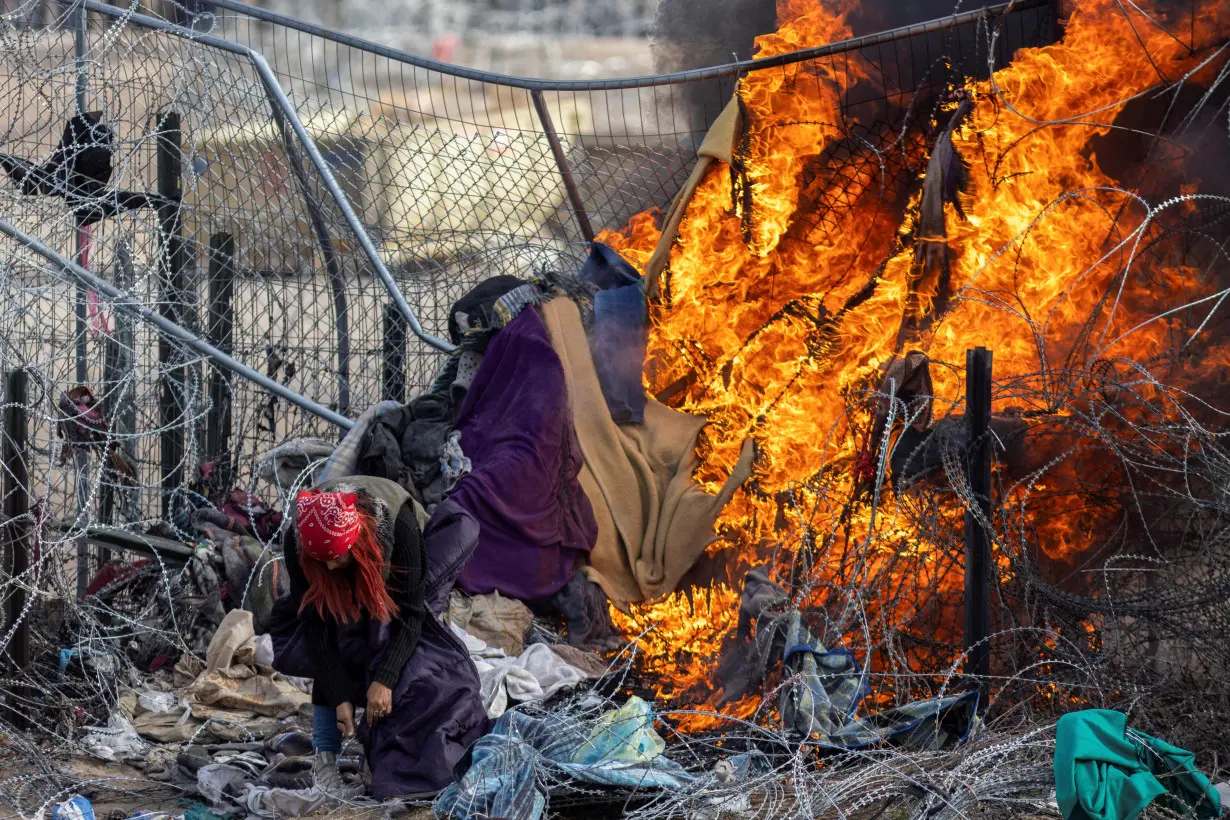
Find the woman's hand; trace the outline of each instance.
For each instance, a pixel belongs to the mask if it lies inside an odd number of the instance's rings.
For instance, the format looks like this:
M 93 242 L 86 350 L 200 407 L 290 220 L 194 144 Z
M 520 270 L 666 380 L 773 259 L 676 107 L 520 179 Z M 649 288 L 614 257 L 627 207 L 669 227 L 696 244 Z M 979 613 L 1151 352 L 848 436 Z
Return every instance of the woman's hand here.
M 367 693 L 366 714 L 369 724 L 374 725 L 390 713 L 392 704 L 392 690 L 387 686 L 378 682 L 372 682 Z
M 353 703 L 345 702 L 336 707 L 337 727 L 344 738 L 352 738 L 355 734 L 354 709 Z

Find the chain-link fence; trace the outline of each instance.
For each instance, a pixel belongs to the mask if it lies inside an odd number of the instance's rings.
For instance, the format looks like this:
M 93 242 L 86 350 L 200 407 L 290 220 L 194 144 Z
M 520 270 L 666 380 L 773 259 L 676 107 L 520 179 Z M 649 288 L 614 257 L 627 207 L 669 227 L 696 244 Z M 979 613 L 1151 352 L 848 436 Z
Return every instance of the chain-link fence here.
M 242 487 L 277 507 L 266 452 L 294 438 L 323 453 L 352 419 L 381 398 L 405 399 L 427 386 L 438 366 L 450 306 L 474 284 L 492 275 L 577 270 L 593 236 L 669 206 L 695 166 L 702 138 L 747 77 L 822 84 L 837 102 L 824 144 L 797 174 L 807 195 L 781 241 L 812 246 L 873 245 L 883 264 L 854 267 L 834 289 L 854 311 L 876 286 L 909 242 L 923 173 L 951 90 L 1008 64 L 1018 49 L 1055 40 L 1054 5 L 1035 0 L 753 62 L 667 76 L 587 82 L 529 80 L 446 66 L 225 0 L 184 27 L 89 1 L 86 28 L 74 29 L 73 6 L 44 28 L 10 25 L 0 30 L 0 88 L 5 97 L 0 150 L 32 180 L 49 167 L 66 126 L 115 132 L 109 174 L 98 189 L 25 190 L 16 178 L 0 188 L 0 213 L 14 228 L 0 244 L 4 368 L 29 373 L 25 394 L 8 388 L 4 407 L 25 409 L 26 475 L 8 474 L 25 492 L 41 537 L 33 569 L 12 568 L 4 594 L 73 602 L 109 548 L 88 523 L 188 538 L 177 514 L 191 497 Z M 1189 340 L 1149 348 L 1149 366 L 1050 360 L 1041 319 L 1025 315 L 1042 364 L 996 372 L 995 402 L 1020 401 L 1041 429 L 1038 474 L 1015 484 L 996 473 L 996 506 L 979 521 L 995 534 L 995 671 L 1021 713 L 1050 697 L 1034 715 L 1145 691 L 1147 673 L 1160 680 L 1155 723 L 1184 706 L 1176 686 L 1225 662 L 1210 637 L 1224 633 L 1224 507 L 1216 493 L 1227 472 L 1218 426 L 1178 407 L 1193 383 L 1174 389 L 1156 375 L 1178 367 Z M 790 566 L 791 606 L 824 618 L 831 635 L 864 638 L 876 664 L 878 706 L 948 690 L 961 657 L 962 510 L 979 502 L 951 451 L 933 466 L 950 478 L 940 489 L 897 488 L 892 515 L 881 511 L 889 446 L 849 420 L 868 402 L 885 401 L 902 385 L 840 384 L 843 417 L 816 422 L 846 444 L 860 437 L 881 482 L 870 496 L 850 483 L 851 464 L 820 458 L 783 478 L 769 470 L 815 442 L 769 440 L 760 423 L 773 413 L 811 414 L 839 335 L 824 293 L 760 298 L 763 322 L 724 351 L 684 338 L 647 379 L 664 401 L 694 409 L 721 392 L 706 458 L 739 444 L 731 429 L 761 437 L 759 470 L 730 507 L 743 514 L 742 550 L 712 551 L 688 583 L 706 594 L 640 611 L 620 623 L 628 632 L 672 619 L 698 636 L 667 629 L 642 668 L 659 677 L 645 690 L 667 696 L 680 671 L 713 667 L 716 642 L 734 632 L 740 595 L 723 584 L 769 554 Z M 155 604 L 112 604 L 105 614 L 64 603 L 65 620 L 39 631 L 43 656 L 68 643 L 103 646 L 124 629 L 158 635 L 157 649 L 194 648 L 175 601 L 192 592 L 193 573 L 152 569 L 164 592 Z M 1149 214 L 1182 212 L 1148 246 L 1204 284 L 1215 282 L 1220 256 L 1183 256 L 1221 226 L 1221 205 L 1169 200 Z M 1122 513 L 1123 540 L 1068 563 L 1047 558 L 1047 526 L 1078 508 Z M 65 681 L 41 667 L 29 676 L 64 700 L 75 698 L 105 720 L 115 685 Z M 953 303 L 983 305 L 1004 323 L 1029 313 L 1003 291 L 969 286 Z M 797 367 L 786 388 L 773 394 L 739 368 L 753 358 L 762 368 Z M 958 361 L 932 358 L 950 413 L 960 411 Z M 1159 536 L 1178 545 L 1152 562 L 1163 571 L 1116 570 Z M 185 331 L 168 332 L 124 309 L 106 283 Z M 702 294 L 714 325 L 734 316 L 732 289 Z M 1185 119 L 1184 145 L 1194 152 L 1197 112 L 1216 108 L 1218 80 Z M 1117 206 L 1066 190 L 1056 201 L 1093 201 L 1120 242 Z M 810 328 L 793 355 L 774 355 L 788 322 Z M 1059 389 L 1098 376 L 1087 402 L 1054 399 Z M 1148 322 L 1174 316 L 1215 291 L 1157 306 Z M 1026 255 L 1013 241 L 987 250 L 985 266 Z M 988 106 L 1007 119 L 1018 100 L 995 88 Z M 1019 207 L 1038 223 L 1059 205 L 1030 200 Z M 802 124 L 787 105 L 760 133 Z M 727 212 L 754 223 L 758 205 L 753 194 Z M 767 685 L 751 707 L 760 723 L 774 702 Z M 685 291 L 671 270 L 662 280 L 666 301 Z M 993 186 L 1007 186 L 1013 176 L 987 161 Z M 1182 576 L 1207 569 L 1212 580 L 1191 589 Z M 1004 785 L 987 774 L 972 801 Z M 771 270 L 755 283 L 758 297 L 776 286 Z M 809 773 L 818 791 L 838 768 Z M 1105 396 L 1143 395 L 1129 410 Z M 82 271 L 48 263 L 58 255 L 75 258 Z M 1139 257 L 1124 253 L 1115 264 L 1130 272 Z M 1119 273 L 1097 281 L 1107 294 L 1116 289 Z M 203 342 L 235 359 L 224 365 Z M 1159 87 L 1184 84 L 1159 72 Z M 1069 489 L 1048 497 L 1052 478 Z M 1125 297 L 1146 302 L 1146 286 Z
M 732 67 L 677 76 L 591 83 L 525 81 L 439 65 L 253 9 L 223 3 L 188 31 L 104 5 L 89 12 L 84 57 L 75 58 L 72 17 L 43 30 L 6 29 L 7 153 L 37 162 L 47 158 L 76 107 L 76 79 L 84 77 L 84 106 L 116 133 L 112 186 L 129 193 L 183 195 L 174 215 L 149 207 L 121 210 L 80 229 L 62 199 L 4 194 L 14 223 L 290 389 L 350 418 L 381 397 L 405 398 L 426 386 L 435 370 L 436 352 L 415 338 L 266 84 L 241 49 L 219 49 L 203 29 L 263 55 L 399 288 L 429 334 L 444 335 L 446 310 L 466 289 L 487 276 L 576 269 L 595 230 L 622 227 L 633 214 L 669 205 L 695 161 L 696 147 L 746 68 Z M 201 463 L 230 460 L 228 473 L 247 481 L 255 456 L 290 437 L 337 437 L 335 429 L 251 384 L 194 362 L 176 368 L 176 355 L 149 327 L 120 317 L 92 292 L 85 294 L 85 334 L 74 323 L 72 285 L 43 283 L 37 265 L 24 266 L 19 252 L 11 269 L 35 280 L 12 305 L 16 320 L 31 323 L 13 342 L 29 347 L 16 360 L 57 362 L 41 381 L 52 392 L 88 382 L 112 408 L 127 389 L 125 430 L 145 493 L 136 493 L 126 514 L 143 519 L 166 510 L 159 497 L 196 480 Z M 848 146 L 868 142 L 888 148 L 885 190 L 898 188 L 910 173 L 900 141 L 919 138 L 921 95 L 958 73 L 986 73 L 986 25 L 971 14 L 968 21 L 845 45 L 755 70 L 782 71 L 784 65 L 860 58 L 877 67 L 880 81 L 847 96 Z M 1047 7 L 1034 4 L 1013 12 L 997 60 L 1050 36 Z

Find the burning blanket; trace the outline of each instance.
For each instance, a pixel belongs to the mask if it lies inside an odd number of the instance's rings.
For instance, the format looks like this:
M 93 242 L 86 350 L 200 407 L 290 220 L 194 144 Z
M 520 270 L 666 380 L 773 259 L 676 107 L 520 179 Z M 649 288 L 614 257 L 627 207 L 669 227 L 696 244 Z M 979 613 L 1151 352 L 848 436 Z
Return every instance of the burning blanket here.
M 590 556 L 589 575 L 616 604 L 654 599 L 670 592 L 714 538 L 713 523 L 732 494 L 750 475 L 753 452 L 750 440 L 745 444 L 741 458 L 718 496 L 708 495 L 691 477 L 699 463 L 695 441 L 708 420 L 675 411 L 656 401 L 646 400 L 643 423 L 618 425 L 611 419 L 576 304 L 565 298 L 556 298 L 541 306 L 552 345 L 562 363 L 576 436 L 584 463 L 578 478 L 592 506 L 599 533 Z

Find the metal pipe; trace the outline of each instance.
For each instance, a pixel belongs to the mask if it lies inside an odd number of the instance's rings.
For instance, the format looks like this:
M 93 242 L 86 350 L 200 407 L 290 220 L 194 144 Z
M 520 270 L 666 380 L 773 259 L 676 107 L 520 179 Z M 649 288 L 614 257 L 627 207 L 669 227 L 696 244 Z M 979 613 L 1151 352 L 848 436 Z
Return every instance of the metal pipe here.
M 347 430 L 354 426 L 353 421 L 293 391 L 272 379 L 240 362 L 176 323 L 169 320 L 141 304 L 126 293 L 53 250 L 40 240 L 25 233 L 4 219 L 0 219 L 0 232 L 27 247 L 71 277 L 112 300 L 117 310 L 126 312 L 156 327 L 168 336 L 242 377 L 251 381 L 306 411 Z
M 426 333 L 413 310 L 406 301 L 366 230 L 314 142 L 311 138 L 263 55 L 249 47 L 211 35 L 197 33 L 165 21 L 105 5 L 94 0 L 83 0 L 87 7 L 98 12 L 149 28 L 170 33 L 248 58 L 256 69 L 271 99 L 283 112 L 350 228 L 364 253 L 414 334 L 425 343 L 444 352 L 450 352 L 455 348 L 451 343 Z
M 88 87 L 88 76 L 86 70 L 86 55 L 88 48 L 88 12 L 83 1 L 77 3 L 74 9 L 74 35 L 76 80 L 75 85 L 75 97 L 76 111 L 78 115 L 83 115 L 87 109 L 86 95 Z
M 76 116 L 84 116 L 87 109 L 87 80 L 86 65 L 88 12 L 83 2 L 77 2 L 71 10 L 74 30 L 75 106 Z M 75 373 L 77 384 L 84 385 L 89 381 L 88 362 L 88 341 L 87 290 L 80 282 L 75 288 L 74 322 L 76 362 Z M 90 517 L 89 503 L 91 492 L 89 477 L 90 454 L 87 450 L 79 448 L 73 451 L 77 515 L 82 526 L 88 525 Z M 86 538 L 78 538 L 76 544 L 76 588 L 78 600 L 85 598 L 90 572 L 90 547 Z M 74 232 L 75 260 L 83 267 L 88 267 L 88 257 L 91 240 L 91 228 L 77 225 Z
M 268 92 L 282 109 L 296 134 L 344 217 L 372 266 L 381 279 L 394 303 L 405 318 L 411 330 L 424 342 L 444 352 L 451 352 L 455 347 L 450 343 L 426 333 L 422 327 L 417 316 L 407 303 L 366 229 L 358 217 L 344 192 L 329 168 L 327 163 L 296 113 L 263 55 L 248 48 L 248 54 L 266 86 Z
M 559 168 L 568 197 L 583 237 L 588 242 L 592 242 L 595 236 L 583 204 L 564 150 L 553 123 L 542 91 L 536 90 L 531 93 L 534 105 L 547 138 L 553 155 Z
M 772 57 L 742 61 L 707 68 L 657 75 L 587 81 L 551 80 L 514 76 L 458 66 L 429 59 L 234 0 L 214 0 L 213 5 L 251 17 L 390 59 L 404 64 L 458 78 L 533 91 L 591 91 L 630 89 L 686 83 L 739 75 L 745 72 L 783 66 L 811 59 L 835 55 L 892 42 L 921 34 L 942 31 L 989 17 L 999 16 L 1008 11 L 1019 12 L 1048 6 L 1053 0 L 1021 0 L 999 4 L 928 21 Z M 125 12 L 118 8 L 113 14 L 118 17 Z
M 967 509 L 964 522 L 965 536 L 964 644 L 966 652 L 966 674 L 976 677 L 984 688 L 990 674 L 990 607 L 991 573 L 990 534 L 987 529 L 991 514 L 991 446 L 990 437 L 992 352 L 982 347 L 967 351 L 966 390 L 966 420 L 968 428 L 967 476 L 971 495 L 970 505 L 978 510 Z
M 72 10 L 74 29 L 75 74 L 75 107 L 77 116 L 83 116 L 87 109 L 87 78 L 86 65 L 88 12 L 83 2 L 78 2 Z M 87 322 L 87 293 L 79 284 L 76 289 L 75 318 L 76 382 L 81 385 L 88 381 Z M 89 228 L 77 227 L 75 231 L 75 254 L 79 264 L 86 265 L 90 238 Z

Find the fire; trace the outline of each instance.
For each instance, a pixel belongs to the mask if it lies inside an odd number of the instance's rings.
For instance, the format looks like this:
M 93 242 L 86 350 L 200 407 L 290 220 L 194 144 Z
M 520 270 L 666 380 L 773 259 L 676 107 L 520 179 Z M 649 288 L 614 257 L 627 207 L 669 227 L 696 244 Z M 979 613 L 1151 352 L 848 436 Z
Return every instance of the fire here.
M 936 549 L 901 515 L 910 500 L 885 490 L 876 513 L 854 494 L 853 465 L 867 443 L 866 391 L 878 385 L 884 365 L 905 349 L 923 349 L 931 358 L 938 417 L 962 402 L 964 350 L 980 345 L 994 350 L 996 382 L 1029 384 L 1030 410 L 1054 413 L 1080 392 L 1071 374 L 1120 357 L 1143 361 L 1173 348 L 1173 326 L 1163 321 L 1137 325 L 1158 311 L 1158 298 L 1142 280 L 1122 274 L 1137 232 L 1148 229 L 1145 209 L 1123 181 L 1102 170 L 1103 139 L 1125 102 L 1189 71 L 1230 31 L 1230 20 L 1212 0 L 1196 5 L 1193 44 L 1172 36 L 1157 3 L 1123 4 L 1108 0 L 1077 0 L 1060 43 L 1021 51 L 987 81 L 966 82 L 974 109 L 953 135 L 953 145 L 971 167 L 964 221 L 946 204 L 952 297 L 933 325 L 904 330 L 915 251 L 910 240 L 920 201 L 883 188 L 876 158 L 867 153 L 839 175 L 824 172 L 825 151 L 843 137 L 841 103 L 846 88 L 873 75 L 856 57 L 750 72 L 738 86 L 747 125 L 740 170 L 720 164 L 702 182 L 686 211 L 653 314 L 646 388 L 680 409 L 710 417 L 698 479 L 716 488 L 734 465 L 745 437 L 755 436 L 760 451 L 751 488 L 736 494 L 720 521 L 718 549 L 735 550 L 730 579 L 690 597 L 681 594 L 613 616 L 624 631 L 642 638 L 660 676 L 659 695 L 693 703 L 712 699 L 717 650 L 737 618 L 742 573 L 765 558 L 804 518 L 827 546 L 800 601 L 836 612 L 853 583 L 849 553 L 864 555 L 857 572 L 921 585 L 937 598 L 962 588 L 961 564 L 935 556 L 926 579 L 908 578 L 921 564 L 892 562 Z M 1063 470 L 1046 478 L 1050 491 L 1015 487 L 1022 516 L 1044 504 L 1050 512 L 1033 531 L 1042 552 L 1060 559 L 1087 548 L 1095 537 L 1077 500 L 1063 496 Z M 779 0 L 780 31 L 757 39 L 760 57 L 848 38 L 845 3 Z M 653 213 L 598 237 L 643 267 L 661 236 Z M 924 602 L 906 595 L 865 616 L 884 627 L 906 622 Z M 826 640 L 866 641 L 854 616 L 831 624 Z M 913 167 L 924 168 L 930 141 L 905 145 Z M 1156 274 L 1177 283 L 1189 272 L 1176 264 Z M 940 519 L 959 528 L 961 508 L 950 503 Z M 1006 392 L 994 400 L 997 411 L 1022 401 Z M 923 314 L 936 307 L 933 293 L 921 293 Z M 800 555 L 799 543 L 786 543 L 785 554 Z

